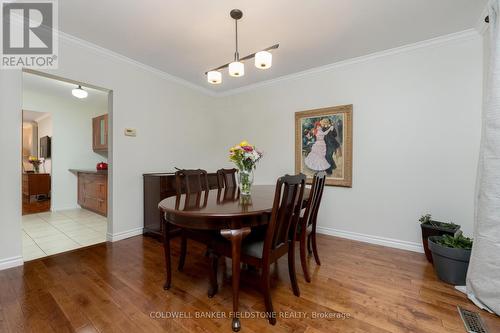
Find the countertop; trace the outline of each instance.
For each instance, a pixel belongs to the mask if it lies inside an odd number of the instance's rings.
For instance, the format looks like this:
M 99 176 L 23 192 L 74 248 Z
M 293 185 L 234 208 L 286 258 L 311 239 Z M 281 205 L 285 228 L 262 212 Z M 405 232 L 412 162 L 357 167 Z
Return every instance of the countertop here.
M 108 174 L 108 170 L 104 170 L 86 169 L 69 169 L 69 171 L 76 174 L 79 173 L 84 173 L 101 174 Z

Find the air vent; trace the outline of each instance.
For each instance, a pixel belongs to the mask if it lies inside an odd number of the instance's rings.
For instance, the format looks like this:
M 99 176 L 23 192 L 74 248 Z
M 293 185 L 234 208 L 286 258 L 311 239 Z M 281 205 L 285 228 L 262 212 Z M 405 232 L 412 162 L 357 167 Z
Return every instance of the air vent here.
M 464 309 L 457 305 L 458 311 L 464 323 L 466 329 L 468 333 L 488 333 L 480 316 L 478 313 L 474 312 Z

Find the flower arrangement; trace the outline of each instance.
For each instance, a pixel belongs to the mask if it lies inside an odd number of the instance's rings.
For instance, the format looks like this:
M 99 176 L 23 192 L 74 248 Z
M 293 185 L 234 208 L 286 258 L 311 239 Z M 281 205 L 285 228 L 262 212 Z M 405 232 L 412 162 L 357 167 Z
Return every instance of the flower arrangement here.
M 263 157 L 263 153 L 255 148 L 255 147 L 244 140 L 234 147 L 230 148 L 229 158 L 236 166 L 240 170 L 246 170 L 250 171 L 256 167 L 256 163 Z
M 229 158 L 236 166 L 239 170 L 239 183 L 240 191 L 242 195 L 250 195 L 250 191 L 253 180 L 253 169 L 255 169 L 257 162 L 263 157 L 263 153 L 255 148 L 255 147 L 244 140 L 237 145 L 231 148 L 230 147 Z
M 30 162 L 33 166 L 35 173 L 39 173 L 39 169 L 40 163 L 41 165 L 43 161 L 34 156 L 29 156 L 28 158 L 29 164 Z

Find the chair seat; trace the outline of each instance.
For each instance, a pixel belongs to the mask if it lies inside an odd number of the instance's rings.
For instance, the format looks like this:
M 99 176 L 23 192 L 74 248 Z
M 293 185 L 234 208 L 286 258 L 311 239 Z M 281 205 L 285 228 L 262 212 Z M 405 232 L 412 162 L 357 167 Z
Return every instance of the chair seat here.
M 242 247 L 242 253 L 249 256 L 255 257 L 261 259 L 263 255 L 264 244 L 264 240 L 253 240 L 255 241 L 250 240 L 250 241 L 243 242 Z
M 301 234 L 302 228 L 302 223 L 303 218 L 301 218 L 299 224 L 297 225 L 296 234 L 299 235 Z M 308 233 L 312 232 L 312 226 L 311 224 L 307 226 L 307 231 Z
M 257 258 L 262 259 L 263 256 L 264 242 L 266 236 L 267 226 L 263 226 L 259 227 L 254 227 L 251 232 L 242 242 L 242 248 L 241 252 L 245 255 L 250 256 Z M 230 243 L 226 238 L 222 238 L 224 242 L 230 248 Z M 221 239 L 221 237 L 218 238 Z

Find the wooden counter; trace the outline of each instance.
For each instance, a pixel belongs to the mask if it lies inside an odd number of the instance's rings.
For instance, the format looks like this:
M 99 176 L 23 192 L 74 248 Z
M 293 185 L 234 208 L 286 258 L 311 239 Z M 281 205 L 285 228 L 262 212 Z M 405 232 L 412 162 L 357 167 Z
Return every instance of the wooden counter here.
M 108 181 L 107 170 L 88 170 L 70 169 L 71 172 L 77 174 L 78 180 L 78 203 L 81 207 L 92 211 L 104 216 L 107 216 L 108 204 Z

